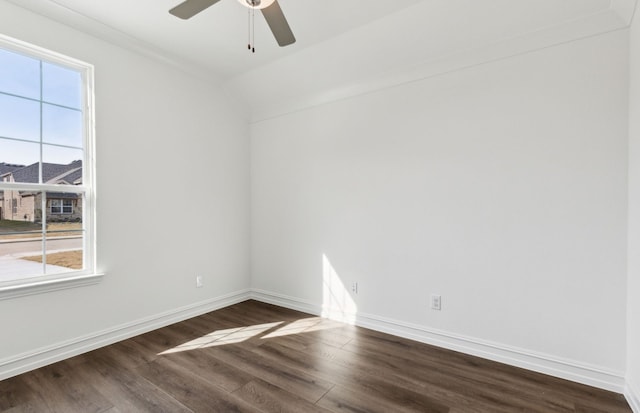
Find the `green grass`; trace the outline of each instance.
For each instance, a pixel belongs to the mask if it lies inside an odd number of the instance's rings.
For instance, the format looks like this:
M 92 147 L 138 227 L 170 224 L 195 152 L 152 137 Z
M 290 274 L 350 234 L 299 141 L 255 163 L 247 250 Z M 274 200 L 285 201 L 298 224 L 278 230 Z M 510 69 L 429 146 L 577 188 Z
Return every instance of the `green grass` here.
M 5 220 L 0 220 L 0 234 L 5 233 L 13 232 L 17 232 L 38 231 L 42 229 L 42 225 L 30 222 L 21 221 Z
M 0 220 L 0 241 L 16 239 L 23 239 L 27 238 L 42 239 L 42 227 L 40 223 L 35 223 L 20 221 Z M 46 233 L 48 238 L 67 236 L 82 236 L 82 223 L 74 222 L 52 222 L 47 225 Z

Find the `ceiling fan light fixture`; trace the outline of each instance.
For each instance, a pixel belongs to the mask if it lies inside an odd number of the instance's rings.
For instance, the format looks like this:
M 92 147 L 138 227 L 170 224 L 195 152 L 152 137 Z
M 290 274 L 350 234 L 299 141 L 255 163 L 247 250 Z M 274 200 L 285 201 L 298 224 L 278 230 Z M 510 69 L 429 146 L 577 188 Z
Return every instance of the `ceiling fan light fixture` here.
M 296 39 L 277 0 L 237 0 L 243 5 L 249 9 L 249 49 L 254 51 L 253 44 L 253 20 L 255 13 L 255 9 L 260 10 L 279 46 L 283 47 L 295 43 Z M 219 2 L 221 0 L 186 0 L 169 10 L 169 13 L 177 17 L 185 20 L 190 18 Z
M 248 8 L 253 9 L 263 9 L 268 7 L 276 1 L 274 0 L 238 0 L 238 2 Z

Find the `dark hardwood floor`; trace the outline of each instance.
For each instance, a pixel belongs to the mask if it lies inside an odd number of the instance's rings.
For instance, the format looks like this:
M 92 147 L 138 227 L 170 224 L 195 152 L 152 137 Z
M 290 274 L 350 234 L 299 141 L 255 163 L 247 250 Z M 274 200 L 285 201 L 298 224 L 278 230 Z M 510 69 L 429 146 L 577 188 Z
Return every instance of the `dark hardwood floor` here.
M 390 412 L 544 412 L 611 413 L 632 412 L 621 395 L 372 331 L 325 320 L 302 313 L 252 301 L 247 301 L 0 382 L 0 412 L 106 412 L 113 413 L 136 412 Z

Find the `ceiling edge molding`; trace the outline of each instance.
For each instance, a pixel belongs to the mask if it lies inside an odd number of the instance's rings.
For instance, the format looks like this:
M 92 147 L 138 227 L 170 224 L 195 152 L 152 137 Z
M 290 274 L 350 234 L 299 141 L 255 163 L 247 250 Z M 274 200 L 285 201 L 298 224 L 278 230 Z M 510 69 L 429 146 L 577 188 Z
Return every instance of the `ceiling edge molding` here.
M 141 40 L 126 34 L 112 27 L 59 4 L 52 0 L 6 0 L 7 2 L 41 16 L 111 44 L 165 64 L 185 73 L 218 86 L 221 84 L 221 77 L 194 63 L 188 62 L 181 58 L 176 57 Z
M 325 90 L 275 101 L 251 101 L 251 123 L 257 123 L 338 101 L 352 98 L 407 84 L 498 61 L 595 36 L 601 35 L 626 28 L 628 24 L 620 18 L 619 11 L 611 9 L 557 26 L 547 28 L 471 50 L 458 50 L 411 67 L 400 68 L 391 73 L 385 73 L 366 78 L 362 78 Z M 230 89 L 234 90 L 231 85 L 222 85 Z M 626 0 L 620 0 L 620 3 L 630 3 Z M 251 97 L 245 97 L 248 101 Z
M 611 0 L 610 9 L 619 15 L 619 16 L 626 24 L 628 27 L 631 23 L 637 6 L 637 0 Z

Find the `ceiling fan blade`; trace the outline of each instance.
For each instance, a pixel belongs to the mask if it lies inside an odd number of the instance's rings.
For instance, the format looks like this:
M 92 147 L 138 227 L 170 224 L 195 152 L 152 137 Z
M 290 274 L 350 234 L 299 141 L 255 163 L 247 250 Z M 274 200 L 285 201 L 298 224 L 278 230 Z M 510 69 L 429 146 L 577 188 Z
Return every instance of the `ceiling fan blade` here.
M 262 10 L 263 15 L 279 45 L 281 47 L 289 45 L 295 42 L 296 40 L 287 21 L 277 0 L 273 4 L 263 9 Z
M 187 0 L 168 11 L 173 15 L 182 19 L 188 19 L 194 16 L 202 11 L 221 0 Z

